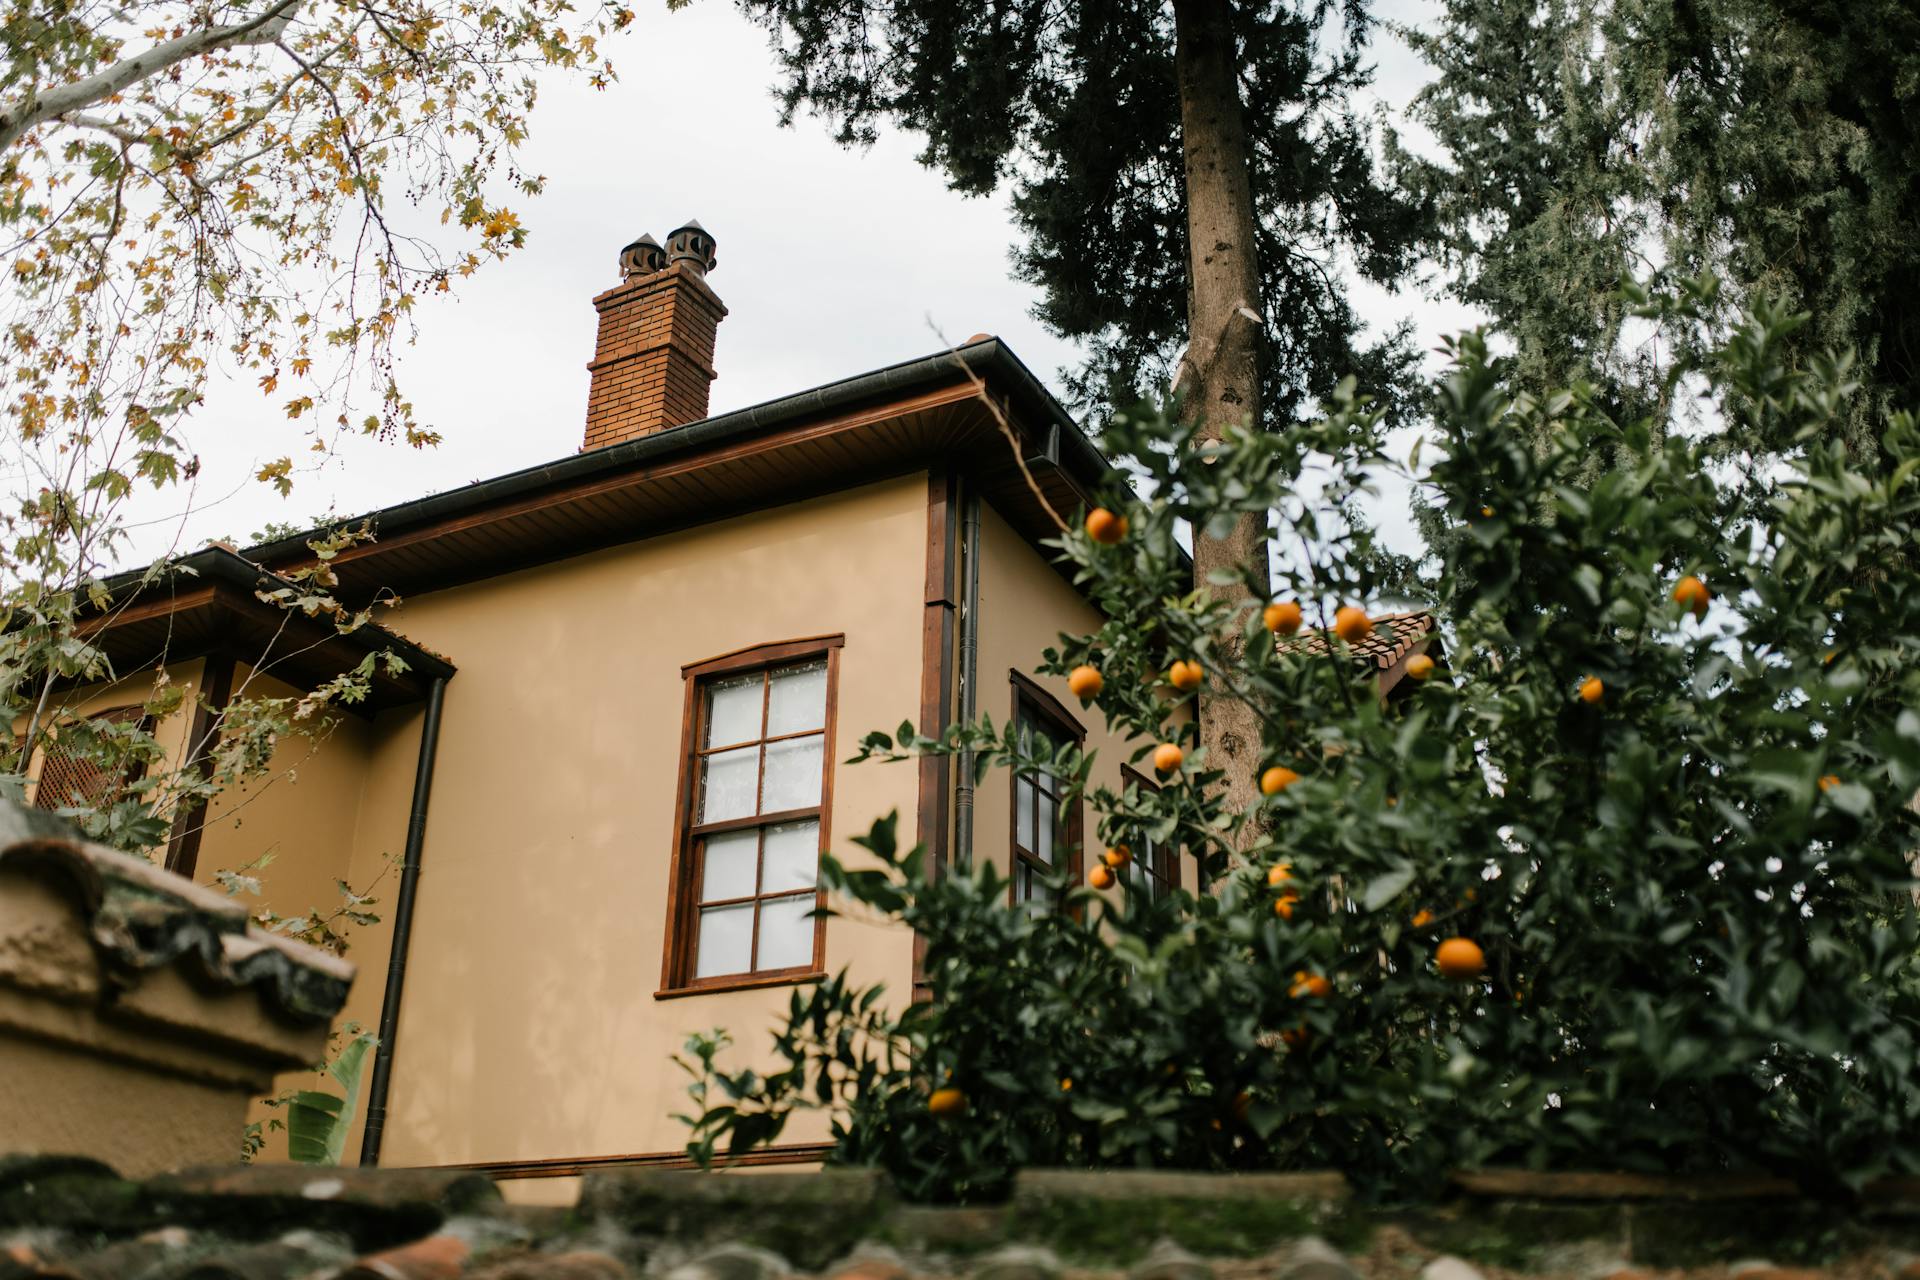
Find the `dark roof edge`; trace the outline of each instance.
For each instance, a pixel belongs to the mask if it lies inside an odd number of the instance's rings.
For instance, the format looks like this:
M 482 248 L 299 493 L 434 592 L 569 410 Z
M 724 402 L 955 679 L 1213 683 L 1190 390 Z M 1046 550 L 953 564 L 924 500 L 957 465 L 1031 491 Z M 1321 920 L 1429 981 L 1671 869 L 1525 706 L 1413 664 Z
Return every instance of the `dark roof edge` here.
M 158 567 L 130 571 L 108 578 L 106 585 L 118 604 L 141 594 L 183 571 L 199 580 L 230 585 L 252 595 L 261 590 L 294 587 L 294 583 L 261 567 L 248 557 L 218 544 L 166 561 Z M 338 632 L 339 638 L 369 653 L 390 651 L 407 664 L 409 670 L 429 678 L 450 679 L 458 670 L 453 662 L 378 624 L 368 623 L 351 631 Z
M 953 378 L 959 364 L 1011 394 L 1017 411 L 1037 423 L 1058 427 L 1069 469 L 1093 487 L 1113 468 L 1061 405 L 1002 341 L 990 337 L 938 354 L 906 361 L 782 398 L 642 437 L 334 522 L 325 527 L 372 522 L 376 536 L 400 532 L 545 487 L 662 459 L 705 446 L 727 443 L 805 417 Z M 243 552 L 246 559 L 271 564 L 306 558 L 308 533 L 260 544 Z

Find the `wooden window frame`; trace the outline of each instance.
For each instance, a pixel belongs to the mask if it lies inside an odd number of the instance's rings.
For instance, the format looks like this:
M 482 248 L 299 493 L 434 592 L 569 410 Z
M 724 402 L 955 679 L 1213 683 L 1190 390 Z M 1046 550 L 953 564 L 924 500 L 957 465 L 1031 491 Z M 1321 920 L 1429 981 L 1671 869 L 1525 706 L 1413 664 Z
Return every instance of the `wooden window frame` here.
M 1011 714 L 1013 725 L 1031 720 L 1084 750 L 1087 730 L 1059 700 L 1033 680 L 1015 669 L 1009 672 L 1012 687 Z M 1057 859 L 1051 866 L 1022 850 L 1017 839 L 1019 811 L 1019 777 L 1009 778 L 1009 903 L 1020 906 L 1019 886 L 1022 867 L 1029 864 L 1045 870 L 1045 874 L 1056 874 L 1063 864 Z M 1067 806 L 1063 833 L 1067 848 L 1065 866 L 1069 883 L 1079 883 L 1083 877 L 1083 848 L 1084 842 L 1083 801 Z
M 825 973 L 825 918 L 815 918 L 813 956 L 807 965 L 695 979 L 699 922 L 701 859 L 697 846 L 702 837 L 727 830 L 770 826 L 782 821 L 818 818 L 820 854 L 829 848 L 833 795 L 839 667 L 843 633 L 770 643 L 731 652 L 683 666 L 683 722 L 667 903 L 665 951 L 658 999 L 794 984 L 820 979 Z M 823 657 L 826 663 L 821 790 L 818 806 L 694 825 L 700 736 L 704 714 L 700 690 L 712 679 L 751 673 Z M 826 888 L 816 883 L 815 907 L 826 906 Z M 755 910 L 756 942 L 760 914 Z
M 1129 867 L 1129 875 L 1137 865 L 1154 889 L 1153 900 L 1169 897 L 1181 887 L 1181 862 L 1177 847 L 1164 849 L 1157 846 L 1151 852 L 1164 863 L 1165 875 L 1160 874 L 1136 851 L 1134 862 Z M 1145 792 L 1158 794 L 1160 787 L 1132 766 L 1123 764 L 1121 768 L 1123 787 L 1130 784 L 1139 786 Z

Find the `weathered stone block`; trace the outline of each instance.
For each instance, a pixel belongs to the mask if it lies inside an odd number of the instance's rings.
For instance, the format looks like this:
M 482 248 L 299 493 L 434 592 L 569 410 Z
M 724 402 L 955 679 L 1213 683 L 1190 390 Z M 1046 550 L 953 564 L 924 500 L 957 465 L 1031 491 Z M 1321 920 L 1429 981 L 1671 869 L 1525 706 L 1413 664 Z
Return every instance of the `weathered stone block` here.
M 586 1178 L 576 1212 L 584 1220 L 609 1222 L 644 1240 L 670 1240 L 691 1250 L 719 1241 L 735 1241 L 775 1250 L 801 1268 L 815 1270 L 843 1254 L 880 1225 L 894 1201 L 890 1186 L 878 1171 L 829 1170 L 802 1174 L 710 1174 L 642 1169 L 595 1172 Z

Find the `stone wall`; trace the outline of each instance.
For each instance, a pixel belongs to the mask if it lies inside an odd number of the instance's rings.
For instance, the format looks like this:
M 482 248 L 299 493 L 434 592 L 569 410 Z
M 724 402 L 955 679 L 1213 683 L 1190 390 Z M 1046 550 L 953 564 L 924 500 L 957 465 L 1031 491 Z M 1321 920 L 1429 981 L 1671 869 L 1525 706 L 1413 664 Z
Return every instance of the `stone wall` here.
M 652 1276 L 658 1280 L 905 1280 L 963 1276 L 973 1280 L 1506 1280 L 1517 1275 L 1562 1275 L 1587 1280 L 1648 1280 L 1653 1273 L 1690 1280 L 1800 1280 L 1817 1267 L 1848 1280 L 1920 1280 L 1920 1203 L 1895 1196 L 1841 1210 L 1734 1183 L 1539 1179 L 1495 1196 L 1455 1190 L 1430 1206 L 1398 1208 L 1361 1204 L 1338 1176 L 1028 1172 L 1003 1206 L 939 1208 L 898 1204 L 882 1178 L 858 1172 L 784 1174 L 621 1171 L 591 1174 L 576 1205 L 538 1209 L 505 1203 L 489 1179 L 469 1171 L 317 1169 L 281 1165 L 213 1168 L 133 1181 L 82 1158 L 0 1158 L 0 1280 L 52 1276 L 73 1280 L 618 1280 Z

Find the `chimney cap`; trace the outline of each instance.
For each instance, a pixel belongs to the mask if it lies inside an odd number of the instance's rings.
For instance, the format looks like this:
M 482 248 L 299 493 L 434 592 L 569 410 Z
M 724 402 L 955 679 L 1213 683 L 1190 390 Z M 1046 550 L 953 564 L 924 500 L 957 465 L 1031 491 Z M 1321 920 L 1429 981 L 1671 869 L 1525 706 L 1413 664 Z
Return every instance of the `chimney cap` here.
M 638 275 L 651 274 L 663 269 L 667 264 L 667 254 L 651 234 L 645 234 L 626 245 L 620 252 L 618 260 L 623 280 Z
M 712 234 L 694 220 L 690 220 L 670 233 L 667 242 L 668 265 L 681 265 L 697 274 L 703 275 L 714 267 L 717 261 L 715 252 L 716 242 Z

